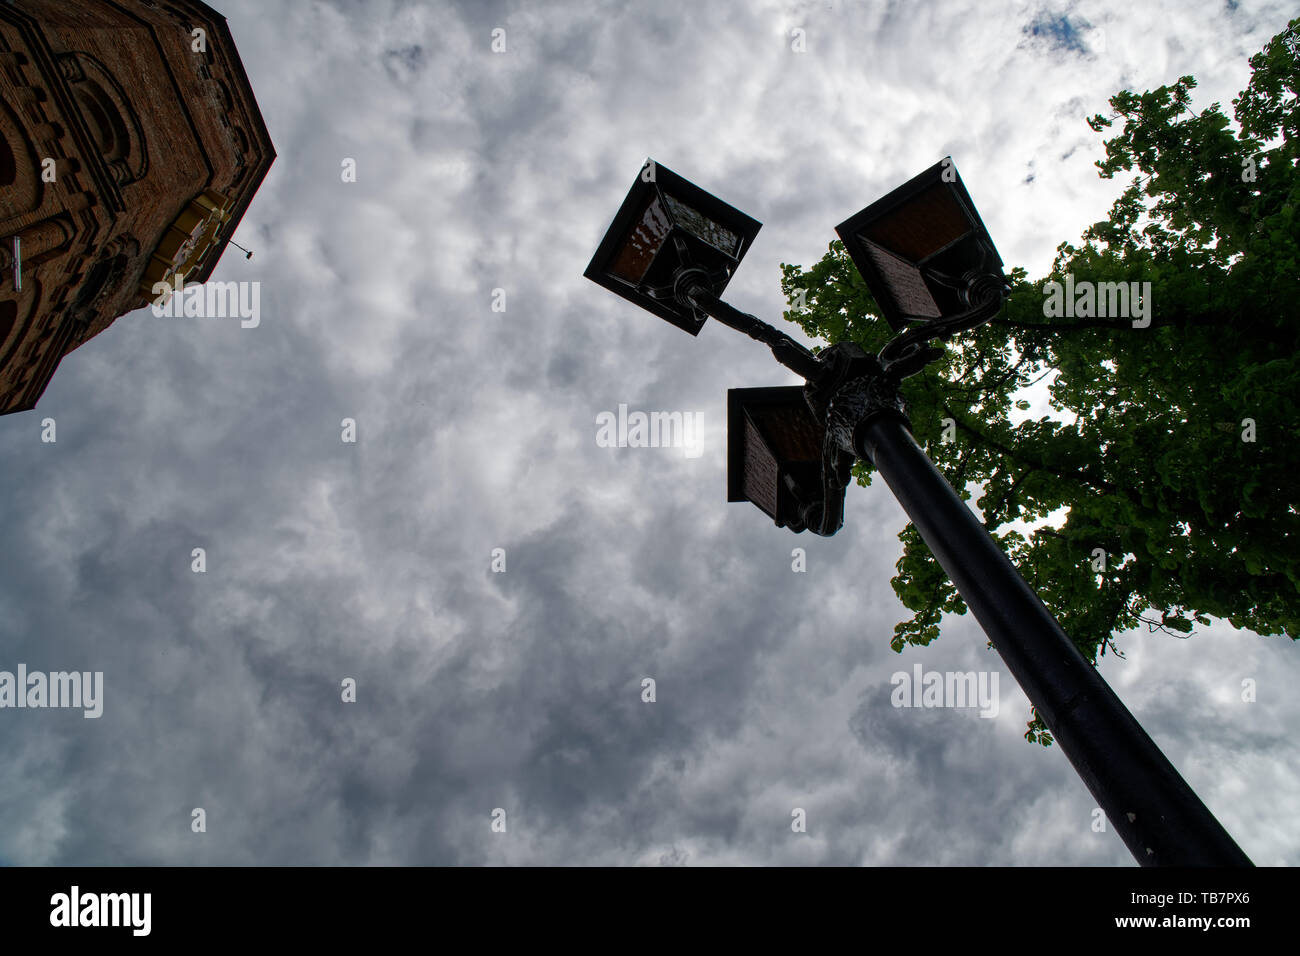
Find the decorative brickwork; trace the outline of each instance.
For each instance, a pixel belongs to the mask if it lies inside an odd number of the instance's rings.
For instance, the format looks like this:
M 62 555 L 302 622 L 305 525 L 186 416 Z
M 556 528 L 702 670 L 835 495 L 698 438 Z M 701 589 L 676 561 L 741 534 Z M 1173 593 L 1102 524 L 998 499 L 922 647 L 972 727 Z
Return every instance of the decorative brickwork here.
M 34 408 L 63 356 L 108 327 L 117 317 L 151 302 L 150 283 L 183 267 L 186 284 L 207 281 L 274 158 L 274 150 L 224 18 L 198 0 L 17 0 L 0 4 L 0 415 Z

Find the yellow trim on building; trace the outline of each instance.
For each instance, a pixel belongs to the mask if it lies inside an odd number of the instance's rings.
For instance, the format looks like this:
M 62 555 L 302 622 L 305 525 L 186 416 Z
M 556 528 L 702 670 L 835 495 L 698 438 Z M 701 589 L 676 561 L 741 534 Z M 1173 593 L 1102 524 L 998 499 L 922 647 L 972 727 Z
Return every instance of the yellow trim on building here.
M 222 225 L 228 221 L 233 203 L 229 198 L 213 190 L 208 190 L 191 201 L 167 230 L 152 255 L 142 277 L 139 287 L 157 306 L 165 305 L 175 288 L 177 274 L 186 275 L 201 267 L 210 251 L 220 245 L 219 233 Z M 157 283 L 166 283 L 170 288 L 166 291 L 155 295 L 154 288 Z

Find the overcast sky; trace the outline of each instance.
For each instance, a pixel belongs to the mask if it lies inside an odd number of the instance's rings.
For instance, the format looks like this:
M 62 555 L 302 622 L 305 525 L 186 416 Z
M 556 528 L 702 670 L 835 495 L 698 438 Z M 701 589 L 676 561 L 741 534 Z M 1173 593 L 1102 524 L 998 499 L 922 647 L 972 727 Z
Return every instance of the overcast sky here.
M 36 411 L 0 418 L 0 669 L 104 671 L 103 717 L 58 710 L 0 710 L 0 861 L 17 864 L 1132 864 L 1117 834 L 1092 830 L 1094 801 L 1059 750 L 1023 741 L 1029 704 L 970 617 L 949 618 L 932 646 L 891 652 L 892 626 L 908 614 L 889 587 L 905 517 L 884 484 L 849 489 L 844 530 L 829 540 L 776 528 L 752 505 L 725 502 L 725 390 L 795 382 L 761 346 L 713 322 L 695 339 L 581 278 L 589 257 L 646 157 L 652 157 L 766 224 L 727 292 L 732 304 L 780 323 L 780 263 L 815 263 L 846 216 L 951 153 L 1006 263 L 1043 276 L 1058 246 L 1104 216 L 1123 183 L 1097 178 L 1102 141 L 1084 122 L 1116 92 L 1197 77 L 1195 108 L 1229 102 L 1249 81 L 1248 57 L 1284 27 L 1291 4 L 1271 0 L 1108 2 L 405 3 L 394 0 L 221 0 L 279 156 L 236 235 L 255 258 L 228 251 L 212 278 L 261 282 L 261 323 L 130 314 L 65 360 Z M 1300 664 L 1289 639 L 1260 637 L 1219 622 L 1188 640 L 1131 631 L 1101 671 L 1244 850 L 1260 865 L 1300 864 L 1300 704 Z M 598 447 L 596 417 L 621 405 L 702 415 L 703 450 Z M 894 708 L 892 673 L 982 670 L 999 675 L 1000 711 Z M 792 572 L 793 547 L 807 549 L 807 573 Z M 57 420 L 57 442 L 40 441 L 44 417 Z M 356 419 L 357 442 L 342 442 L 342 419 Z M 357 182 L 342 183 L 343 159 L 356 159 Z M 341 700 L 343 679 L 356 679 L 356 703 Z M 190 570 L 196 547 L 206 549 L 206 573 Z M 506 572 L 491 571 L 493 548 L 505 549 Z M 192 810 L 202 807 L 207 832 L 191 832 Z M 1242 701 L 1242 680 L 1256 681 L 1257 701 Z

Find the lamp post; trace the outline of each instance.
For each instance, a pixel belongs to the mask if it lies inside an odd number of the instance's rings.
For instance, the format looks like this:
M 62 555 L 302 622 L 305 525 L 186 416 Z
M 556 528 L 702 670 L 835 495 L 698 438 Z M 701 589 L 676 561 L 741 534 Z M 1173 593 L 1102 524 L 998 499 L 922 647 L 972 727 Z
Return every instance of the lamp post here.
M 1137 861 L 1143 865 L 1250 866 L 1249 860 L 1066 634 L 986 530 L 913 439 L 899 383 L 942 353 L 930 343 L 976 327 L 994 317 L 1008 292 L 999 255 L 949 157 L 836 227 L 896 336 L 874 357 L 852 343 L 838 343 L 815 355 L 783 333 L 725 303 L 719 296 L 760 226 L 758 222 L 649 160 L 584 275 L 695 335 L 709 314 L 768 345 L 777 359 L 806 379 L 805 387 L 728 391 L 728 500 L 751 500 L 780 525 L 830 536 L 841 526 L 843 497 L 853 460 L 866 459 L 878 470 Z

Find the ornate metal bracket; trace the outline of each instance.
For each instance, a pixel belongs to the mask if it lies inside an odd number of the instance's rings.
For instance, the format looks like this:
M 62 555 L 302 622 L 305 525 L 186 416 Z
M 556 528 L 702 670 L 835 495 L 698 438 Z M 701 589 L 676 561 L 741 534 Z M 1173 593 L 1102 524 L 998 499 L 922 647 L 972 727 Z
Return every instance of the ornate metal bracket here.
M 842 526 L 844 494 L 861 447 L 862 429 L 881 416 L 891 416 L 910 429 L 907 409 L 900 393 L 900 382 L 943 354 L 942 349 L 928 345 L 936 339 L 944 340 L 988 321 L 996 314 L 1008 290 L 1002 275 L 968 274 L 959 278 L 939 277 L 960 290 L 968 310 L 944 319 L 928 321 L 898 336 L 883 347 L 878 356 L 872 356 L 855 343 L 838 343 L 818 353 L 819 374 L 809 377 L 804 393 L 809 407 L 824 428 L 821 498 L 807 503 L 803 508 L 807 529 L 824 536 L 832 535 Z
M 885 373 L 878 359 L 854 343 L 839 343 L 823 350 L 817 357 L 822 374 L 808 382 L 804 390 L 805 401 L 824 430 L 823 436 L 820 495 L 809 494 L 801 509 L 806 529 L 823 536 L 834 535 L 842 525 L 845 491 L 851 480 L 851 469 L 858 457 L 853 438 L 864 423 L 881 414 L 897 415 L 906 423 L 906 410 L 898 391 L 897 381 Z
M 945 341 L 958 333 L 972 329 L 991 319 L 997 312 L 1010 289 L 1003 276 L 986 273 L 968 273 L 959 280 L 935 272 L 934 276 L 945 284 L 960 289 L 962 299 L 968 306 L 966 311 L 941 319 L 927 319 L 893 339 L 881 349 L 879 356 L 882 366 L 899 381 L 919 371 L 928 363 L 942 356 L 943 350 L 926 346 L 934 339 Z

